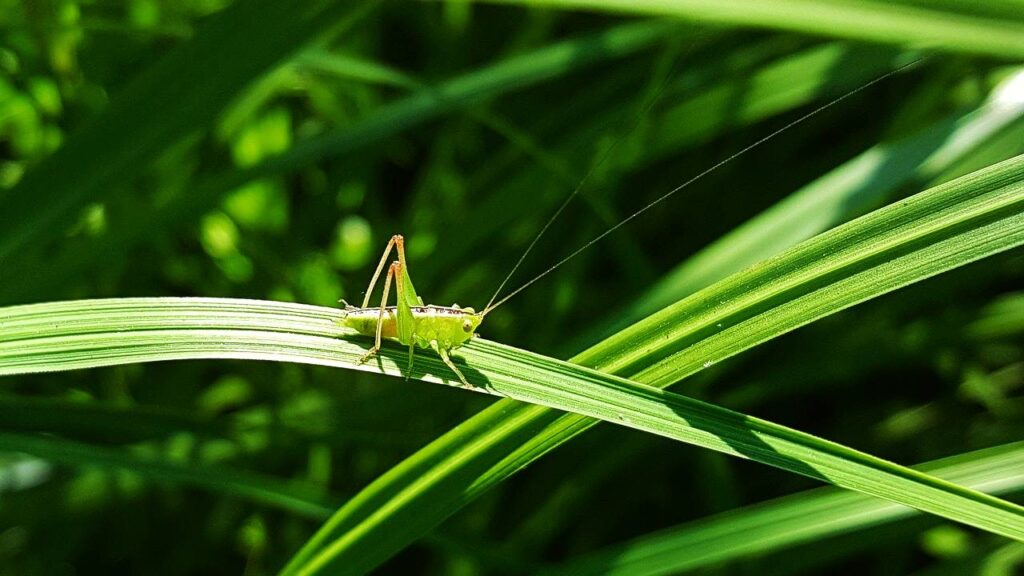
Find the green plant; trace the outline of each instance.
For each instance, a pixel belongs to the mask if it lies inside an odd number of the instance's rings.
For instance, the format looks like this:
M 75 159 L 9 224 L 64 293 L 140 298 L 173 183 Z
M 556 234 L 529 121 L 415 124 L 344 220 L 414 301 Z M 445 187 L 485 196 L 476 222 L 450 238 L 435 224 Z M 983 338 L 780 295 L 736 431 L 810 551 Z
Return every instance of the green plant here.
M 73 562 L 80 571 L 362 573 L 381 566 L 402 572 L 668 573 L 770 559 L 777 570 L 831 569 L 841 557 L 874 555 L 886 567 L 1013 570 L 1024 531 L 1019 437 L 1021 365 L 1020 243 L 1024 242 L 1024 99 L 1018 94 L 1021 14 L 1012 0 L 977 3 L 840 0 L 605 2 L 312 3 L 299 9 L 253 0 L 188 7 L 137 0 L 121 20 L 93 7 L 19 11 L 3 28 L 0 135 L 9 139 L 10 157 L 1 167 L 0 299 L 0 491 L 0 564 L 26 574 L 53 573 L 53 562 Z M 934 52 L 913 69 L 849 97 L 702 178 L 635 227 L 622 229 L 487 317 L 481 338 L 456 351 L 456 363 L 479 394 L 421 383 L 459 384 L 436 356 L 422 352 L 408 374 L 404 347 L 387 343 L 378 360 L 359 365 L 369 342 L 341 326 L 337 298 L 358 299 L 378 247 L 391 233 L 404 233 L 419 292 L 431 304 L 470 303 L 479 307 L 553 209 L 588 172 L 583 192 L 524 267 L 535 273 L 682 181 L 827 102 L 920 55 Z M 824 481 L 845 488 L 746 506 Z M 104 47 L 105 34 L 134 44 L 138 58 Z M 179 522 L 204 527 L 173 538 Z M 918 470 L 895 464 L 939 459 Z M 623 21 L 622 13 L 659 20 Z

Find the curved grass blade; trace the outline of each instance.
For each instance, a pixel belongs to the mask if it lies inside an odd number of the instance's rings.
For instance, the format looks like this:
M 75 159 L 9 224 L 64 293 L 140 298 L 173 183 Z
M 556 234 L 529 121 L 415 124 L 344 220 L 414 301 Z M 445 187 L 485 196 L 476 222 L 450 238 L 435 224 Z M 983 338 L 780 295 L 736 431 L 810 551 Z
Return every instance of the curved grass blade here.
M 907 284 L 908 275 L 918 280 L 989 255 L 997 244 L 1009 248 L 1024 242 L 1024 156 L 1019 156 L 886 207 L 801 244 L 779 256 L 726 279 L 626 329 L 581 355 L 584 361 L 614 356 L 614 362 L 601 364 L 612 373 L 636 365 L 643 365 L 636 378 L 663 386 L 775 336 L 879 294 Z M 652 325 L 661 327 L 656 336 L 649 329 Z
M 879 295 L 989 254 L 1024 243 L 1024 156 L 1020 156 L 923 193 L 806 242 L 775 260 L 776 268 L 759 267 L 745 273 L 741 285 L 764 288 L 776 285 L 787 277 L 805 279 L 804 290 L 846 297 L 815 307 L 788 310 L 788 323 L 774 323 L 775 336 L 872 296 Z M 372 568 L 476 497 L 567 440 L 597 423 L 593 420 L 502 400 L 477 414 L 399 464 L 351 499 L 293 560 L 294 567 L 313 557 L 321 545 L 341 537 L 331 554 L 336 559 Z M 615 367 L 630 378 L 673 353 L 672 347 L 693 338 L 692 346 L 707 338 L 724 342 L 713 321 L 711 332 L 665 334 L 666 327 L 689 322 L 689 317 L 724 309 L 726 293 L 735 289 L 735 283 L 714 285 L 672 308 L 672 314 L 650 318 L 630 328 L 638 340 L 615 338 L 593 347 L 571 360 L 601 370 Z M 850 278 L 840 270 L 815 275 L 833 262 L 828 252 L 841 248 L 862 264 L 855 281 L 843 290 L 837 288 Z M 780 294 L 773 309 L 762 302 L 747 310 L 753 326 L 762 318 L 779 317 L 778 310 L 785 308 L 787 294 Z M 652 345 L 650 339 L 663 345 L 646 356 L 635 356 L 635 367 L 616 365 L 619 360 L 636 353 L 640 347 Z M 936 221 L 949 224 L 941 233 L 922 243 L 912 232 L 934 227 Z M 988 218 L 966 208 L 981 199 L 1004 199 L 988 205 Z M 947 209 L 942 213 L 919 212 L 922 200 Z M 698 367 L 722 359 L 705 356 L 693 359 Z M 681 374 L 657 381 L 662 387 L 680 378 Z M 885 260 L 876 250 L 887 246 L 891 260 Z M 808 251 L 827 256 L 822 260 L 807 257 Z M 735 329 L 726 336 L 741 338 L 744 332 Z M 960 213 L 959 223 L 948 217 Z M 845 273 L 852 274 L 857 267 L 849 266 Z M 798 296 L 795 286 L 789 295 Z
M 330 493 L 322 487 L 298 480 L 283 480 L 278 477 L 219 464 L 210 464 L 178 460 L 141 451 L 108 448 L 52 436 L 0 432 L 0 451 L 28 454 L 57 465 L 75 468 L 130 472 L 154 484 L 189 487 L 246 501 L 287 512 L 301 518 L 321 522 L 327 519 L 342 501 L 338 495 Z M 425 537 L 425 543 L 438 549 L 457 552 L 475 560 L 485 567 L 506 573 L 510 568 L 517 573 L 535 573 L 538 567 L 528 562 L 510 559 L 481 543 L 467 543 L 465 539 L 436 534 Z M 110 429 L 120 427 L 117 423 L 106 422 L 102 427 Z M 5 472 L 0 465 L 0 477 Z
M 137 454 L 121 449 L 100 447 L 66 439 L 27 434 L 0 432 L 0 451 L 30 454 L 55 463 L 74 466 L 88 466 L 132 471 L 158 482 L 188 485 L 245 499 L 265 505 L 290 511 L 301 516 L 316 518 L 323 518 L 337 501 L 326 497 L 323 490 L 317 487 L 254 473 L 218 466 L 174 462 L 161 458 Z
M 64 303 L 4 308 L 0 344 L 0 374 L 185 357 L 231 357 L 288 360 L 345 366 L 345 341 L 324 338 L 338 333 L 334 311 L 297 305 L 234 301 L 158 299 Z M 359 531 L 348 531 L 363 562 L 372 565 L 479 492 L 592 423 L 583 417 L 558 417 L 551 411 L 501 402 L 406 461 L 342 510 L 342 523 L 363 524 Z M 906 202 L 874 213 L 793 250 L 802 256 L 843 239 L 853 230 L 857 241 L 851 244 L 865 251 L 866 261 L 896 275 L 884 279 L 860 276 L 877 294 L 977 257 L 984 253 L 970 239 L 981 233 L 989 254 L 1022 242 L 1021 209 L 1023 160 L 1017 158 L 922 194 Z M 427 496 L 434 511 L 439 502 L 429 496 L 444 496 L 446 500 L 433 517 L 414 514 L 415 522 L 402 523 L 403 529 L 388 532 L 390 541 L 360 539 L 395 521 L 390 508 L 378 506 L 398 494 L 414 502 Z M 828 289 L 805 270 L 837 263 L 833 259 L 799 259 L 786 273 L 809 281 L 808 289 Z M 733 437 L 734 447 L 712 434 L 718 449 L 751 450 L 759 457 L 769 457 L 756 446 Z M 895 224 L 904 219 L 915 228 L 931 229 L 936 244 L 915 242 L 920 237 Z M 429 357 L 420 362 L 433 379 L 444 372 L 437 360 Z M 487 367 L 487 362 L 471 355 L 485 344 L 465 348 L 471 367 Z M 917 267 L 889 266 L 900 252 Z M 348 343 L 348 363 L 361 356 L 362 348 Z M 458 495 L 444 484 L 463 475 L 469 486 L 456 483 Z M 404 351 L 389 350 L 390 361 L 404 362 Z M 616 422 L 629 411 L 614 410 L 605 416 Z M 879 244 L 888 248 L 890 259 L 877 260 Z M 377 515 L 362 523 L 358 512 L 370 509 Z M 531 401 L 551 402 L 541 389 L 540 397 L 518 396 Z M 543 369 L 536 375 L 541 383 L 552 375 Z M 581 381 L 576 381 L 571 392 L 578 399 Z M 417 512 L 410 505 L 398 506 L 403 513 Z M 685 302 L 699 301 L 716 286 Z M 517 367 L 512 376 L 533 376 Z M 553 360 L 563 370 L 579 370 Z M 685 316 L 688 310 L 675 306 L 675 312 Z M 791 317 L 796 326 L 808 319 Z M 794 438 L 781 438 L 789 449 Z M 609 378 L 595 373 L 587 373 L 590 378 Z M 443 466 L 444 474 L 436 474 L 435 465 Z M 936 213 L 921 208 L 944 207 Z M 174 307 L 187 307 L 184 315 Z M 850 255 L 839 251 L 840 260 Z M 595 408 L 608 409 L 606 402 Z
M 966 522 L 1012 537 L 1024 540 L 1024 508 L 931 477 L 818 438 L 688 398 L 506 346 L 480 340 L 464 348 L 467 377 L 483 390 L 523 401 L 579 413 L 765 463 Z M 237 300 L 156 298 L 81 301 L 0 308 L 0 373 L 20 373 L 103 366 L 135 362 L 203 358 L 239 358 L 303 362 L 373 371 L 373 367 L 357 364 L 364 348 L 352 341 L 332 337 L 352 334 L 338 325 L 339 310 L 292 304 Z M 432 382 L 452 382 L 439 359 L 428 355 L 409 376 Z M 379 367 L 389 374 L 400 375 L 406 351 L 389 345 Z M 319 554 L 310 560 L 312 568 L 337 567 L 331 554 Z M 346 564 L 345 570 L 362 570 L 359 565 Z M 323 550 L 329 553 L 337 540 Z
M 493 3 L 564 9 L 579 9 L 649 16 L 666 16 L 699 20 L 725 25 L 770 28 L 835 37 L 1011 58 L 1024 58 L 1024 35 L 1020 35 L 1020 23 L 1000 19 L 971 16 L 956 12 L 913 5 L 873 0 L 764 0 L 757 2 L 744 0 L 486 0 Z
M 857 494 L 826 488 L 805 492 L 684 524 L 570 561 L 553 569 L 549 573 L 580 575 L 592 574 L 646 576 L 681 573 L 822 540 L 829 537 L 889 524 L 915 515 L 912 509 Z M 920 466 L 920 470 L 952 482 L 994 494 L 1018 492 L 1024 489 L 1024 443 L 1020 442 L 943 459 Z

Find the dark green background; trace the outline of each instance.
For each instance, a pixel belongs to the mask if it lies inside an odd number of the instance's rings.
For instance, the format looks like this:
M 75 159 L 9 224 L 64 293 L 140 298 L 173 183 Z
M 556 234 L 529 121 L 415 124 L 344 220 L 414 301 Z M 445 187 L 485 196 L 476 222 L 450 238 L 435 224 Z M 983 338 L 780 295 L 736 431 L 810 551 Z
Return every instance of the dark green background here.
M 557 205 L 591 171 L 582 190 L 509 285 L 517 286 L 632 212 L 736 151 L 916 55 L 900 47 L 783 32 L 461 3 L 216 2 L 5 0 L 0 12 L 0 305 L 113 296 L 232 296 L 332 305 L 341 297 L 358 303 L 383 244 L 394 232 L 407 235 L 411 275 L 427 303 L 482 306 Z M 676 389 L 908 465 L 1015 440 L 1024 433 L 1023 302 L 1018 294 L 1024 259 L 1017 249 L 825 319 L 697 375 Z M 198 462 L 305 481 L 338 502 L 491 401 L 483 396 L 369 375 L 295 365 L 219 361 L 169 363 L 6 379 L 0 382 L 0 431 L 55 434 L 71 441 L 159 457 L 180 465 Z M 919 151 L 937 145 L 948 118 L 976 109 L 1012 70 L 1013 56 L 975 56 L 966 51 L 933 51 L 919 66 L 857 93 L 700 180 L 586 252 L 488 317 L 480 332 L 489 338 L 565 359 L 657 302 L 650 292 L 678 263 L 796 190 L 873 146 L 922 138 Z M 431 537 L 389 561 L 382 573 L 467 574 L 520 573 L 675 524 L 815 486 L 810 480 L 618 428 L 601 427 L 532 466 L 446 522 Z M 104 468 L 53 466 L 26 455 L 0 454 L 0 574 L 273 574 L 316 529 L 315 522 L 222 495 Z M 723 567 L 720 572 L 894 574 L 987 556 L 995 539 L 965 528 L 922 519 L 884 532 L 859 533 Z M 886 190 L 858 195 L 842 213 L 844 220 L 958 174 L 1021 152 L 1024 131 L 1019 120 L 937 173 L 914 174 L 923 156 L 910 152 L 875 176 L 897 180 Z M 1008 1 L 974 9 L 1024 28 Z M 981 318 L 1003 327 L 984 332 Z

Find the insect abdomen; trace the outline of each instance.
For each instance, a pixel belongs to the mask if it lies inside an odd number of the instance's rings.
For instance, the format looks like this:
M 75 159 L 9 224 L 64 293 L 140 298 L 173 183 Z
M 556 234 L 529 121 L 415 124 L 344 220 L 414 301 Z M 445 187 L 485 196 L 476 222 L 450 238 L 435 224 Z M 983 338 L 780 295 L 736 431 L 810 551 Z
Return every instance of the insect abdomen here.
M 380 315 L 379 309 L 366 308 L 348 311 L 342 321 L 342 324 L 357 331 L 361 334 L 369 336 L 375 336 Z M 394 307 L 385 310 L 382 327 L 381 336 L 387 338 L 397 338 L 397 325 Z

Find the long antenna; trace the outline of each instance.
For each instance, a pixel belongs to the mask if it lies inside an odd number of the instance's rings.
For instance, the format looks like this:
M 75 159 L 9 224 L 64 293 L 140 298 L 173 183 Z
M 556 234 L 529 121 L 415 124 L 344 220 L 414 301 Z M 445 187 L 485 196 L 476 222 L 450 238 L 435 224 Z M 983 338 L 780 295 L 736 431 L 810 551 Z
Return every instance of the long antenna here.
M 507 295 L 496 303 L 487 305 L 482 314 L 488 313 L 563 265 L 596 243 L 650 209 L 697 181 L 750 151 L 762 145 L 783 133 L 826 110 L 882 81 L 901 73 L 927 59 L 925 55 L 884 74 L 824 104 L 750 144 L 687 180 L 612 226 Z
M 672 75 L 673 63 L 655 91 L 650 94 L 648 99 L 638 112 L 629 129 L 619 134 L 610 145 L 605 148 L 597 159 L 592 163 L 587 171 L 571 193 L 566 197 L 558 208 L 547 221 L 522 254 L 509 272 L 502 281 L 481 313 L 482 316 L 493 309 L 492 305 L 500 293 L 522 264 L 541 238 L 576 196 L 580 193 L 584 186 L 605 162 L 624 139 L 635 131 L 643 119 L 658 100 L 668 85 Z

